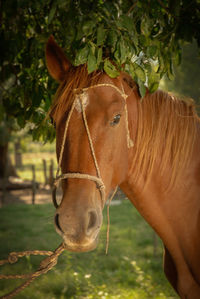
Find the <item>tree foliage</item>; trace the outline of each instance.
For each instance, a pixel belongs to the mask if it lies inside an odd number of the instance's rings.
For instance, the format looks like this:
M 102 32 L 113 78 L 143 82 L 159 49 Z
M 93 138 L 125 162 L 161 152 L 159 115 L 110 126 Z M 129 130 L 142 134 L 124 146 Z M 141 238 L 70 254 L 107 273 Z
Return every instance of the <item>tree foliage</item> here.
M 38 139 L 42 134 L 48 141 L 54 137 L 51 127 L 44 119 L 52 98 L 56 85 L 48 76 L 44 60 L 44 50 L 45 44 L 50 34 L 54 35 L 58 43 L 63 46 L 72 64 L 76 66 L 87 63 L 89 73 L 97 69 L 102 69 L 111 77 L 116 77 L 121 69 L 128 72 L 139 85 L 141 94 L 144 95 L 146 85 L 152 93 L 157 89 L 160 79 L 165 73 L 171 79 L 173 75 L 173 65 L 181 62 L 181 42 L 195 39 L 200 47 L 200 0 L 191 1 L 185 0 L 96 0 L 47 0 L 39 1 L 17 0 L 1 1 L 0 14 L 1 26 L 0 30 L 1 56 L 0 121 L 8 120 L 21 128 L 28 123 L 34 138 Z

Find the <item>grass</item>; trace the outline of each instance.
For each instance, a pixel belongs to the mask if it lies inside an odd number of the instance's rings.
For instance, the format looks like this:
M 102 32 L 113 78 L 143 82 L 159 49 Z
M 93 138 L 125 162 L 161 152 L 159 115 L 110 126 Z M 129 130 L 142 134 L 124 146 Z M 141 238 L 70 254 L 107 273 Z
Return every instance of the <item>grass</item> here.
M 178 298 L 165 278 L 162 268 L 162 246 L 160 240 L 159 243 L 156 258 L 153 254 L 153 233 L 151 229 L 144 221 L 128 200 L 124 200 L 121 205 L 111 206 L 110 211 L 111 221 L 109 251 L 107 257 L 105 254 L 106 232 L 106 224 L 104 224 L 101 233 L 98 247 L 95 251 L 87 253 L 73 253 L 65 251 L 59 258 L 58 264 L 51 271 L 37 279 L 26 289 L 15 298 L 22 299 L 28 298 L 33 299 L 64 299 L 68 298 L 79 299 L 106 299 L 119 298 L 124 299 L 128 298 L 141 299 L 154 298 L 152 299 L 174 298 Z M 52 224 L 54 211 L 53 206 L 49 204 L 41 205 L 27 205 L 20 204 L 4 206 L 0 211 L 0 238 L 1 242 L 0 251 L 0 258 L 6 258 L 9 251 L 19 251 L 31 249 L 53 250 L 60 244 L 62 240 L 56 233 Z M 6 265 L 1 270 L 1 274 L 15 273 L 34 272 L 39 264 L 41 257 L 23 258 L 17 265 Z M 0 296 L 10 291 L 23 281 L 18 280 L 0 280 Z M 105 213 L 103 218 L 106 219 Z

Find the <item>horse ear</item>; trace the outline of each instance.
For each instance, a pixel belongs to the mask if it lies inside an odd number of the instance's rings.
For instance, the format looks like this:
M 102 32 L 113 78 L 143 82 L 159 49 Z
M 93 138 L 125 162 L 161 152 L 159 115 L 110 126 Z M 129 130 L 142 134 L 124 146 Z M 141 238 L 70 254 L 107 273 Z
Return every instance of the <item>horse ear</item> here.
M 60 82 L 63 81 L 64 78 L 67 71 L 70 67 L 71 65 L 67 58 L 66 57 L 63 51 L 57 44 L 55 41 L 53 36 L 50 36 L 46 45 L 46 64 L 49 72 L 52 77 L 56 80 Z

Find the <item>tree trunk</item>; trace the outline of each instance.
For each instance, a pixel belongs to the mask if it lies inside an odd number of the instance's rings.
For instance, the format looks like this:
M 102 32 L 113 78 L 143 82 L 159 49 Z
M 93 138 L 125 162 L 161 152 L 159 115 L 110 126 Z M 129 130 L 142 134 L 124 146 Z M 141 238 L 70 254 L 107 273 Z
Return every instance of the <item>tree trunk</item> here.
M 17 176 L 16 170 L 15 169 L 12 164 L 8 154 L 8 143 L 7 143 L 3 145 L 0 144 L 0 178 L 5 178 L 6 175 L 6 177 L 13 176 Z

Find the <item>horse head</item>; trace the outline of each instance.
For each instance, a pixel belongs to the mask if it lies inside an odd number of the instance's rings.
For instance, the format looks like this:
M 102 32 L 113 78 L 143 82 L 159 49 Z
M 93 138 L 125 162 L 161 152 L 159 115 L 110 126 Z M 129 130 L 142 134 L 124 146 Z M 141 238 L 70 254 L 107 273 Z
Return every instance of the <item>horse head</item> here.
M 46 57 L 47 67 L 52 77 L 60 83 L 56 98 L 52 108 L 51 115 L 56 127 L 56 148 L 59 166 L 62 173 L 57 179 L 62 181 L 63 196 L 60 205 L 56 205 L 55 225 L 57 231 L 63 238 L 67 248 L 72 251 L 88 251 L 94 249 L 97 244 L 99 232 L 102 224 L 102 211 L 111 191 L 125 180 L 129 170 L 129 166 L 130 153 L 133 149 L 134 134 L 132 130 L 136 123 L 136 118 L 130 117 L 127 106 L 132 110 L 132 116 L 136 116 L 135 109 L 136 102 L 131 99 L 135 97 L 133 85 L 134 84 L 126 74 L 122 73 L 116 78 L 112 79 L 103 72 L 97 71 L 89 75 L 85 65 L 77 67 L 72 66 L 66 57 L 62 49 L 57 45 L 52 37 L 48 41 L 46 48 Z

